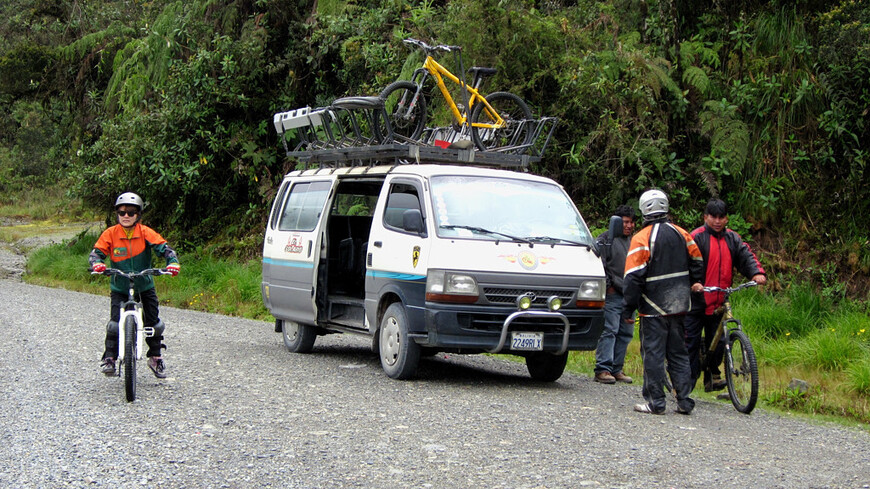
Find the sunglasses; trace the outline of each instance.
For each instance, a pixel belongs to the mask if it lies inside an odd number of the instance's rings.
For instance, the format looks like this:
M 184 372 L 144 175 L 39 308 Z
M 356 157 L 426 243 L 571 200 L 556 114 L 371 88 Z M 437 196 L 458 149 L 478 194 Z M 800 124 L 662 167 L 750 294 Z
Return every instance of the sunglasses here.
M 140 213 L 137 211 L 124 211 L 118 210 L 116 214 L 120 217 L 128 216 L 132 217 L 137 215 Z

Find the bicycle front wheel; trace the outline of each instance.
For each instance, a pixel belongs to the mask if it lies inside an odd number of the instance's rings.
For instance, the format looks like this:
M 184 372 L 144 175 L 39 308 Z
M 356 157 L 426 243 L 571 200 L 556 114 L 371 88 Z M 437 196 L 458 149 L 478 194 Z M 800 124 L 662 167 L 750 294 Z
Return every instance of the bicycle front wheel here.
M 485 97 L 492 111 L 486 104 L 479 102 L 474 105 L 470 118 L 472 126 L 471 131 L 472 138 L 478 149 L 482 151 L 521 146 L 528 144 L 533 129 L 528 122 L 532 117 L 530 108 L 521 98 L 514 94 L 507 92 L 495 92 Z M 498 122 L 493 109 L 504 122 L 500 127 L 493 127 Z M 489 127 L 478 126 L 481 124 L 491 126 Z
M 380 94 L 380 98 L 384 100 L 385 110 L 394 136 L 414 141 L 418 140 L 422 134 L 426 123 L 426 101 L 422 93 L 414 100 L 417 90 L 417 85 L 409 81 L 397 81 L 387 86 Z M 379 122 L 378 127 L 381 136 L 385 137 L 388 133 L 386 125 Z
M 128 402 L 134 401 L 136 397 L 136 353 L 137 331 L 137 322 L 133 317 L 128 316 L 124 324 L 125 338 L 125 357 L 124 362 L 125 386 L 126 398 Z
M 749 414 L 754 408 L 758 399 L 759 382 L 757 362 L 753 347 L 745 333 L 739 330 L 732 330 L 729 334 L 728 346 L 725 355 L 725 374 L 729 393 L 733 405 L 740 413 Z

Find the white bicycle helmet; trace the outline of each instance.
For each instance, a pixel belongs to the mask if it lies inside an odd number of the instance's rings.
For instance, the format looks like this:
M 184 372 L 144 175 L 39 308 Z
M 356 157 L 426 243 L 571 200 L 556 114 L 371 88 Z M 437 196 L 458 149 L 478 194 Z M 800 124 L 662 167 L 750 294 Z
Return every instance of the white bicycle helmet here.
M 118 196 L 115 203 L 115 208 L 116 208 L 122 205 L 132 205 L 137 207 L 141 211 L 144 207 L 144 203 L 140 196 L 134 193 L 130 192 L 125 192 Z
M 646 219 L 647 218 L 667 213 L 669 209 L 669 204 L 667 195 L 663 191 L 656 189 L 646 191 L 642 194 L 639 200 L 639 205 L 642 216 Z

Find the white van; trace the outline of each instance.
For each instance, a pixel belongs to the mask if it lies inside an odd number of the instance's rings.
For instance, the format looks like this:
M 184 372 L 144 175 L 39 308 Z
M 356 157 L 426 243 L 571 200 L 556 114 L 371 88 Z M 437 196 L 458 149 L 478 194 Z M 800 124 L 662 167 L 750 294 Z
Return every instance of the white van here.
M 520 172 L 457 164 L 399 164 L 310 169 L 290 172 L 283 180 L 269 215 L 264 243 L 262 295 L 290 352 L 310 352 L 318 335 L 340 332 L 368 335 L 387 375 L 400 380 L 414 376 L 421 356 L 438 352 L 475 353 L 506 353 L 524 356 L 531 378 L 552 382 L 562 376 L 570 350 L 594 350 L 602 328 L 605 287 L 604 271 L 591 234 L 574 204 L 560 185 L 547 178 Z

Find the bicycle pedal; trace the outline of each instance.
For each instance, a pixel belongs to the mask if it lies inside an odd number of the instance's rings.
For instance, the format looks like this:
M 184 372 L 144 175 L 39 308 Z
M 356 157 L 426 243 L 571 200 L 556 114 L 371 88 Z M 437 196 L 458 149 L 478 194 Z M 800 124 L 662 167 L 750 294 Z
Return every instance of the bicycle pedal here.
M 149 338 L 154 336 L 155 332 L 155 329 L 152 327 L 145 327 L 144 330 L 144 335 Z

